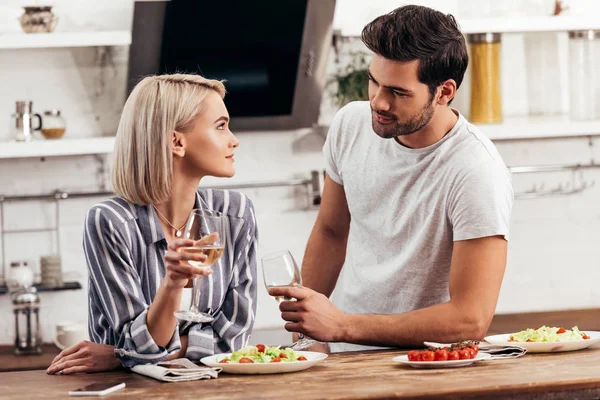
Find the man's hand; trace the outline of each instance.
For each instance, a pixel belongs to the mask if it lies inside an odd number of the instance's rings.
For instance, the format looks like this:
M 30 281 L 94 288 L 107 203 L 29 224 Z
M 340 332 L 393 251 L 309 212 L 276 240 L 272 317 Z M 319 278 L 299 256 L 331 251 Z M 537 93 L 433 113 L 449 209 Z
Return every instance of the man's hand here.
M 279 308 L 282 313 L 282 317 L 286 322 L 285 327 L 286 331 L 302 333 L 316 340 L 324 342 L 335 342 L 344 341 L 345 323 L 347 314 L 343 313 L 334 306 L 327 297 L 308 288 L 302 287 L 275 287 L 268 290 L 271 296 L 279 296 L 295 298 L 298 301 L 285 301 L 281 303 Z

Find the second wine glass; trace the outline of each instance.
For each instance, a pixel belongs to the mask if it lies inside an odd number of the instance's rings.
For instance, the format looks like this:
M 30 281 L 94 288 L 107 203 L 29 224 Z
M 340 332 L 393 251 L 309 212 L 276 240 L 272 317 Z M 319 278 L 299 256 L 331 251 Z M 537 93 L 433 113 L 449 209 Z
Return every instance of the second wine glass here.
M 213 243 L 205 245 L 187 247 L 183 247 L 180 251 L 188 253 L 203 254 L 207 257 L 204 262 L 194 261 L 187 261 L 193 266 L 203 268 L 211 268 L 220 258 L 224 252 L 229 226 L 227 217 L 216 211 L 204 209 L 193 209 L 184 228 L 183 238 L 197 241 L 213 233 L 218 233 L 217 240 Z M 197 276 L 193 281 L 192 298 L 189 310 L 182 310 L 175 312 L 175 316 L 179 319 L 194 322 L 209 322 L 213 320 L 212 316 L 204 312 L 201 312 L 199 308 L 200 302 L 200 285 L 202 276 Z
M 276 287 L 287 287 L 302 286 L 302 280 L 300 271 L 295 260 L 288 250 L 281 251 L 265 255 L 261 260 L 264 282 L 267 290 Z M 294 350 L 301 350 L 307 348 L 318 342 L 299 333 L 299 340 L 290 347 Z M 272 296 L 279 304 L 283 301 L 295 301 L 294 298 L 279 296 Z

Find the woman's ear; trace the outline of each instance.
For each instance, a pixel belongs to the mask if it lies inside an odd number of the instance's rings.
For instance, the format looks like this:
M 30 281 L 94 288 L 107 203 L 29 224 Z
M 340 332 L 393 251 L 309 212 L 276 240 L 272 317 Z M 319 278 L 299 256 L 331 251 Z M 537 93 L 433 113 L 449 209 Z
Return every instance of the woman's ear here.
M 185 136 L 177 131 L 173 131 L 172 138 L 172 148 L 173 156 L 178 157 L 183 157 L 185 154 Z

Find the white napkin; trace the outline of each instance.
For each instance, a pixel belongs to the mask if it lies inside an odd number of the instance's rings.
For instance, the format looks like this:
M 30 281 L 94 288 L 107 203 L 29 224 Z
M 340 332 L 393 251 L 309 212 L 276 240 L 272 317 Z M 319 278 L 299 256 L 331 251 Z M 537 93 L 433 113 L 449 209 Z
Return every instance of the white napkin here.
M 523 356 L 527 352 L 526 348 L 516 345 L 501 345 L 491 344 L 484 342 L 480 342 L 478 345 L 480 352 L 489 354 L 492 356 L 487 360 L 500 359 L 517 358 Z M 432 342 L 424 342 L 425 346 L 439 348 L 446 347 L 450 347 L 452 344 L 447 344 Z
M 150 377 L 161 381 L 172 382 L 188 381 L 206 379 L 217 378 L 221 368 L 212 368 L 197 365 L 185 358 L 180 358 L 173 360 L 154 364 L 136 365 L 131 370 L 136 373 Z

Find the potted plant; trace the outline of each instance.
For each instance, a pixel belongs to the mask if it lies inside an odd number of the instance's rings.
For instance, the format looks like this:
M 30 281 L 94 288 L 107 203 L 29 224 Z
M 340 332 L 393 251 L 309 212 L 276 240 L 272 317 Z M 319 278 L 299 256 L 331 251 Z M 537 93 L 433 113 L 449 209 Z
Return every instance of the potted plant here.
M 367 54 L 363 52 L 352 52 L 350 55 L 350 62 L 340 71 L 334 75 L 330 83 L 335 85 L 335 89 L 333 93 L 333 99 L 336 105 L 342 107 L 348 103 L 354 101 L 368 100 L 368 71 Z

